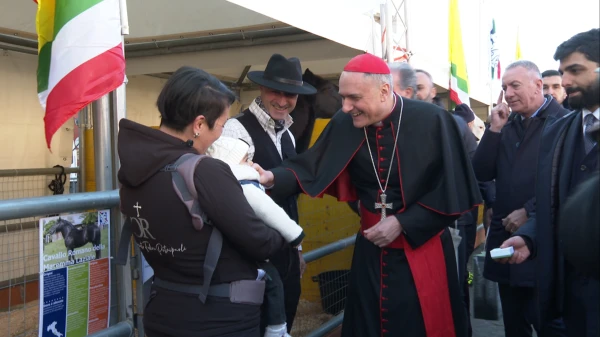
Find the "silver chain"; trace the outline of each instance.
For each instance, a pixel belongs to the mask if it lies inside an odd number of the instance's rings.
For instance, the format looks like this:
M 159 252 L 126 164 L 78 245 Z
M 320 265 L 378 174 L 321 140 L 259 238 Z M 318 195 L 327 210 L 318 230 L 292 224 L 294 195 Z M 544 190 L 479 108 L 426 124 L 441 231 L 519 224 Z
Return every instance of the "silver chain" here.
M 380 189 L 384 194 L 387 189 L 387 187 L 389 180 L 390 174 L 392 170 L 393 161 L 396 151 L 397 144 L 399 135 L 399 131 L 402 117 L 403 109 L 403 100 L 401 96 L 399 96 L 401 105 L 399 118 L 398 121 L 398 125 L 393 149 L 392 156 L 390 160 L 390 165 L 387 176 L 385 184 L 385 189 L 381 184 L 379 175 L 375 164 L 367 135 L 366 127 L 364 127 L 365 138 L 368 148 L 370 157 Z M 396 101 L 395 93 L 394 98 Z M 394 106 L 395 108 L 395 103 Z

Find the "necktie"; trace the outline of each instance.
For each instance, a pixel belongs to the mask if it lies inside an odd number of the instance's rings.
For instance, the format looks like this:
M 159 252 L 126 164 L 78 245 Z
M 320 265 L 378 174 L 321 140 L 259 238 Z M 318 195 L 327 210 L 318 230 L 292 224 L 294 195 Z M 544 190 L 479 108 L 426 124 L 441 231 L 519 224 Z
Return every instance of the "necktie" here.
M 524 129 L 527 129 L 530 124 L 532 120 L 532 117 L 528 118 L 525 118 L 521 116 L 522 124 Z
M 296 155 L 296 151 L 288 131 L 284 129 L 283 123 L 276 121 L 275 124 L 275 130 L 276 134 L 283 131 L 281 138 L 281 147 L 282 157 L 284 160 L 288 158 L 292 157 Z
M 597 120 L 595 116 L 591 113 L 587 115 L 586 115 L 584 119 L 584 142 L 586 154 L 588 154 L 593 148 L 596 143 L 592 136 L 587 132 L 590 126 L 592 126 Z

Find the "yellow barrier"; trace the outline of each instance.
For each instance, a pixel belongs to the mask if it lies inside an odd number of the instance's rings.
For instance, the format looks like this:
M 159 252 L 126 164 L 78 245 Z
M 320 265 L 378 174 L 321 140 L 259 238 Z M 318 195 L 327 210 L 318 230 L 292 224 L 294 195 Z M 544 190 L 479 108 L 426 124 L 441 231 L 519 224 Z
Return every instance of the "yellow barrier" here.
M 303 250 L 307 252 L 325 245 L 356 234 L 359 227 L 359 217 L 343 202 L 338 202 L 334 197 L 326 196 L 322 198 L 311 198 L 301 193 L 298 199 L 299 221 L 305 232 L 306 237 L 302 245 Z M 313 281 L 312 277 L 324 272 L 332 270 L 350 269 L 353 251 L 353 245 L 343 250 L 309 263 L 301 282 L 302 286 L 302 298 L 312 302 L 317 302 L 321 300 L 318 283 Z M 330 119 L 317 119 L 313 131 L 310 144 L 312 146 Z
M 95 178 L 94 148 L 93 129 L 85 129 L 83 133 L 83 137 L 85 138 L 84 145 L 84 156 L 83 160 L 85 163 L 85 180 L 84 184 L 86 192 L 96 191 Z

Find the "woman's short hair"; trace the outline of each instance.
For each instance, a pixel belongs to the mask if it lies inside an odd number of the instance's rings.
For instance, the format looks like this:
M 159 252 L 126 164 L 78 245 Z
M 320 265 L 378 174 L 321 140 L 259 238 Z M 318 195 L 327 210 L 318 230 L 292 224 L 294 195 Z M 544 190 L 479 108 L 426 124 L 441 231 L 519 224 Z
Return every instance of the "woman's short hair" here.
M 200 115 L 204 116 L 209 128 L 212 129 L 216 120 L 221 117 L 224 110 L 232 105 L 235 100 L 235 94 L 215 77 L 200 69 L 187 66 L 178 69 L 167 81 L 158 97 L 156 104 L 161 116 L 161 126 L 163 125 L 178 131 L 182 131 Z

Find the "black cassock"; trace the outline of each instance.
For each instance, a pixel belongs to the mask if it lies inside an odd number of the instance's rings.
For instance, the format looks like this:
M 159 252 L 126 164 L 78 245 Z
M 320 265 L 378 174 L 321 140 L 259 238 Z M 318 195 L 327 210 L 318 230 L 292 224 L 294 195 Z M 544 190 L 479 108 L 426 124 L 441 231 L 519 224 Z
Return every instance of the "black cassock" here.
M 467 316 L 458 282 L 457 270 L 452 239 L 446 228 L 463 213 L 481 203 L 480 192 L 453 116 L 433 104 L 396 97 L 397 102 L 392 112 L 379 127 L 366 127 L 372 156 L 371 160 L 363 129 L 354 128 L 350 115 L 338 112 L 331 120 L 313 147 L 302 154 L 283 162 L 282 166 L 272 170 L 276 180 L 270 195 L 276 200 L 301 191 L 313 197 L 329 194 L 341 201 L 360 201 L 361 215 L 361 227 L 356 242 L 350 276 L 342 333 L 343 337 L 405 336 L 410 337 L 462 337 L 467 335 Z M 403 233 L 391 244 L 383 250 L 361 236 L 363 230 L 376 224 L 380 219 L 381 210 L 376 208 L 381 192 L 377 178 L 384 187 L 389 173 L 386 203 L 392 203 L 392 208 L 387 210 L 387 216 L 396 216 L 403 228 Z M 403 111 L 396 153 L 391 161 L 401 109 Z

